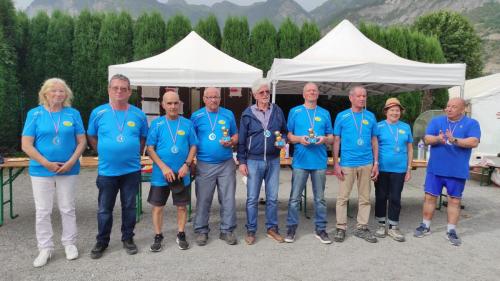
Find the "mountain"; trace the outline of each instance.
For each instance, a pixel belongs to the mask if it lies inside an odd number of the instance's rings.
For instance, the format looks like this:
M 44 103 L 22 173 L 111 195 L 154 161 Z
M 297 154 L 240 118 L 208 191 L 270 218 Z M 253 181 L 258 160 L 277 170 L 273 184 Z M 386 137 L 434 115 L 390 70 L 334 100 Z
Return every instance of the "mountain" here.
M 25 11 L 31 17 L 41 10 L 45 10 L 49 13 L 56 9 L 65 11 L 73 15 L 77 14 L 84 9 L 88 9 L 92 11 L 113 11 L 118 12 L 126 9 L 135 18 L 144 12 L 157 11 L 167 19 L 172 16 L 179 13 L 188 17 L 194 25 L 199 19 L 207 17 L 210 14 L 214 14 L 222 25 L 228 16 L 246 16 L 251 26 L 262 19 L 269 18 L 275 25 L 279 25 L 287 16 L 293 19 L 299 24 L 306 20 L 310 19 L 309 13 L 302 8 L 298 3 L 293 0 L 268 0 L 265 2 L 257 2 L 248 6 L 240 6 L 227 1 L 217 3 L 210 7 L 206 5 L 192 5 L 183 0 L 169 0 L 168 3 L 161 3 L 154 0 L 143 0 L 139 1 L 135 0 L 34 0 Z

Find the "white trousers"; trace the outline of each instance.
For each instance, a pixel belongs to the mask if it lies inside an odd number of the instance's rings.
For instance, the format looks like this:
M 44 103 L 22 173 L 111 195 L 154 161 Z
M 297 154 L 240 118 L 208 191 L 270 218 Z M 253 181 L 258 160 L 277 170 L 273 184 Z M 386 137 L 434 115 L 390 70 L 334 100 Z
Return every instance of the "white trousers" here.
M 54 249 L 54 244 L 52 240 L 53 234 L 51 219 L 54 197 L 54 192 L 57 197 L 57 203 L 60 212 L 62 223 L 62 230 L 61 241 L 64 246 L 75 244 L 77 235 L 77 230 L 75 208 L 75 199 L 77 175 L 72 175 L 68 176 L 36 177 L 31 176 L 36 212 L 36 220 L 35 224 L 37 241 L 39 249 Z

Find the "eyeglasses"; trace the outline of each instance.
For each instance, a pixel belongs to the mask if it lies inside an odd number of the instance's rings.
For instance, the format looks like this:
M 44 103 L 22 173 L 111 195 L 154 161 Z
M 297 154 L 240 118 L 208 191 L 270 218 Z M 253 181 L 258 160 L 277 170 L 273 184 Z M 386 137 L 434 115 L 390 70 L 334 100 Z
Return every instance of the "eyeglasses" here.
M 122 92 L 128 91 L 130 89 L 126 87 L 121 87 L 113 86 L 115 87 L 110 87 L 111 90 L 116 92 L 120 90 Z
M 265 90 L 257 92 L 258 95 L 269 95 L 270 93 L 270 91 L 268 90 Z
M 221 98 L 218 96 L 214 96 L 208 97 L 210 96 L 205 96 L 203 97 L 209 100 L 217 100 Z

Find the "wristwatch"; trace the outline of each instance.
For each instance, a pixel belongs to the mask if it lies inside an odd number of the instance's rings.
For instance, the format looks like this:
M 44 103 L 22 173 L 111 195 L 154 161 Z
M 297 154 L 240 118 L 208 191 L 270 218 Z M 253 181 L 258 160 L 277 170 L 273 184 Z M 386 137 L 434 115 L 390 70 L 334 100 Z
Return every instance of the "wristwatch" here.
M 458 142 L 458 138 L 455 138 L 455 136 L 451 142 L 454 144 L 457 144 Z
M 184 164 L 186 164 L 186 165 L 189 169 L 191 165 L 192 164 L 186 161 Z

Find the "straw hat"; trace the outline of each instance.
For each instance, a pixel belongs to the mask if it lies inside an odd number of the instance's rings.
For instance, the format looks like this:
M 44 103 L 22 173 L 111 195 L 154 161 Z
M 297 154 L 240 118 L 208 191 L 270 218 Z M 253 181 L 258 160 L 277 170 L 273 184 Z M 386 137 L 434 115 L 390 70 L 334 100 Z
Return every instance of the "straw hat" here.
M 402 111 L 404 110 L 404 108 L 401 104 L 399 100 L 396 98 L 392 97 L 392 98 L 387 99 L 384 107 L 384 111 L 385 111 L 394 106 L 399 106 Z

